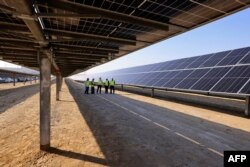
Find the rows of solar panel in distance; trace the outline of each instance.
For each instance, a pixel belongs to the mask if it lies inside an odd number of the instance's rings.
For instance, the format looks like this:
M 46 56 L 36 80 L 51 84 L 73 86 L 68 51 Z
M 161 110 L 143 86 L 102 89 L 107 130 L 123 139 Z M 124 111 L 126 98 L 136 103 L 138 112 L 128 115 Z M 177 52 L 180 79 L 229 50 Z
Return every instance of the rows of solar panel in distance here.
M 102 75 L 102 76 L 107 78 L 114 77 L 118 83 L 134 85 L 148 86 L 153 87 L 166 88 L 185 89 L 203 91 L 223 92 L 230 93 L 237 93 L 250 94 L 250 85 L 249 81 L 250 75 L 250 47 L 239 49 L 230 51 L 226 51 L 213 54 L 182 59 L 148 65 L 124 69 L 119 70 L 110 72 Z

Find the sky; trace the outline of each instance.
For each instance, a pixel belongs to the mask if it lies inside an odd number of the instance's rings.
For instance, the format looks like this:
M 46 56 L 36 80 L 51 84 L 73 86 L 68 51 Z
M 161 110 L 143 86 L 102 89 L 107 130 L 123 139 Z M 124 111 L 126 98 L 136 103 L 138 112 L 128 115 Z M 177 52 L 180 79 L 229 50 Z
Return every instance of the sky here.
M 191 57 L 211 53 L 227 50 L 250 46 L 250 8 L 228 16 L 224 18 L 205 25 L 177 36 L 171 38 L 161 42 L 155 44 L 127 55 L 104 64 L 93 68 L 87 71 L 87 73 L 98 73 L 117 69 L 141 65 L 154 63 L 177 59 L 187 57 Z M 8 65 L 0 61 L 0 66 L 10 66 L 8 63 Z

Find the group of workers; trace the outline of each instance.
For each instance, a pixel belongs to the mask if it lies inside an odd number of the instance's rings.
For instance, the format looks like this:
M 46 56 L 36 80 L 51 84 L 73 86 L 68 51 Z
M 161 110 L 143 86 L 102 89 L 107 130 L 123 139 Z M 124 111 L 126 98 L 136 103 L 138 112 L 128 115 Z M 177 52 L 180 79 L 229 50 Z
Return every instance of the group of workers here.
M 95 85 L 97 85 L 97 89 L 96 93 L 98 94 L 99 92 L 101 95 L 102 90 L 102 86 L 106 87 L 105 88 L 105 93 L 108 94 L 108 90 L 110 87 L 110 94 L 115 94 L 115 80 L 113 78 L 109 81 L 107 78 L 103 83 L 101 76 L 98 81 L 99 82 L 95 82 L 95 81 L 93 78 L 91 82 L 88 77 L 84 83 L 85 85 L 85 94 L 89 94 L 89 87 L 91 90 L 90 89 L 91 93 L 91 94 L 95 94 Z

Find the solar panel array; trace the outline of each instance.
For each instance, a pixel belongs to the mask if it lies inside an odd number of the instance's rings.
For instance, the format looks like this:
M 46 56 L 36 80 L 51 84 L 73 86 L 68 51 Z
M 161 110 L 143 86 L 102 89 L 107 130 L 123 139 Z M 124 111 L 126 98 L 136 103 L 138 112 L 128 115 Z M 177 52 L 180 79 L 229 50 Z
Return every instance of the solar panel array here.
M 147 65 L 117 70 L 104 73 L 95 74 L 90 76 L 86 76 L 84 79 L 88 77 L 97 79 L 100 77 L 109 79 L 114 78 L 118 84 L 133 85 L 160 88 L 165 88 L 181 90 L 186 90 L 206 92 L 218 92 L 234 94 L 250 94 L 250 46 L 245 48 L 242 48 L 233 50 L 193 57 Z

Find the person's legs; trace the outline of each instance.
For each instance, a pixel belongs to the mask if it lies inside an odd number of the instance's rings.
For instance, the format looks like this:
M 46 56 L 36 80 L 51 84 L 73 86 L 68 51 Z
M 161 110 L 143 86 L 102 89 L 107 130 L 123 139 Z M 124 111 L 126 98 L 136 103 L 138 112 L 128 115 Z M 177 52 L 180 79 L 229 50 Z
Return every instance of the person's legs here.
M 100 93 L 101 95 L 102 87 L 102 86 L 100 86 Z
M 113 85 L 113 94 L 115 94 L 115 87 Z
M 89 87 L 86 87 L 85 90 L 85 94 L 88 94 L 89 92 Z
M 101 94 L 101 86 L 99 84 L 97 88 L 97 93 L 100 92 Z
M 113 94 L 114 92 L 114 86 L 110 86 L 110 94 Z
M 108 91 L 108 86 L 105 86 L 105 92 L 107 95 Z

